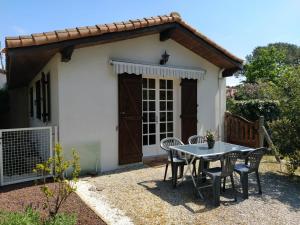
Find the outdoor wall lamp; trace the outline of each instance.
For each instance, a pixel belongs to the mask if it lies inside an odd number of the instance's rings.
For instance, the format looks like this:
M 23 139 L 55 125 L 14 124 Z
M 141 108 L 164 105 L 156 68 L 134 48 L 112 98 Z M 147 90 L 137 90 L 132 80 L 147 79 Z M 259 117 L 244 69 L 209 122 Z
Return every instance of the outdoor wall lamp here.
M 168 52 L 165 51 L 163 55 L 162 53 L 162 56 L 160 57 L 162 57 L 160 61 L 160 65 L 165 65 L 168 61 L 170 55 L 166 53 Z

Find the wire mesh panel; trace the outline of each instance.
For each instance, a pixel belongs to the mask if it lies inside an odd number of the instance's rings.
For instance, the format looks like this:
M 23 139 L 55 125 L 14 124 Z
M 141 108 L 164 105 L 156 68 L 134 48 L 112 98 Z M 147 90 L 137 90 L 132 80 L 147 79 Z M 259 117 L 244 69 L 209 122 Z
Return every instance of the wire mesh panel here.
M 15 183 L 32 180 L 39 178 L 42 174 L 37 174 L 33 172 L 34 167 L 35 169 L 36 164 L 44 162 L 52 156 L 52 127 L 40 127 L 38 128 L 28 128 L 14 129 L 0 130 L 0 151 L 1 185 L 5 185 Z

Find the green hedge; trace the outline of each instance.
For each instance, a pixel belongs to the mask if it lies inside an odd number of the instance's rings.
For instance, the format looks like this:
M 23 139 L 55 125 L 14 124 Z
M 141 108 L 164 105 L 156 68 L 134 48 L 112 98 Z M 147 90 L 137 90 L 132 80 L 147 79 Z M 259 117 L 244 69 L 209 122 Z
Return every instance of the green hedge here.
M 270 100 L 261 100 L 257 99 L 251 100 L 244 100 L 240 101 L 229 99 L 227 99 L 227 110 L 234 114 L 241 116 L 251 121 L 253 121 L 258 120 L 260 116 L 264 116 L 265 120 L 268 121 L 273 121 L 279 118 L 280 114 L 279 103 L 278 101 Z

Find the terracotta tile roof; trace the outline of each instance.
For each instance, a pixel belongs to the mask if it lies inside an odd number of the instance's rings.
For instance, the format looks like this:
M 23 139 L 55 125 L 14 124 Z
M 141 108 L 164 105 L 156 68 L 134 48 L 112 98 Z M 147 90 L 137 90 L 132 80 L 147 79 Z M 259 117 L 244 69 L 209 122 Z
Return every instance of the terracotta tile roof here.
M 202 39 L 212 46 L 219 50 L 232 59 L 238 62 L 242 63 L 243 61 L 226 50 L 207 37 L 190 26 L 183 21 L 178 13 L 174 12 L 173 11 L 170 15 L 166 15 L 128 21 L 108 24 L 104 24 L 92 26 L 78 27 L 74 28 L 34 34 L 26 36 L 6 37 L 6 51 L 12 48 L 18 48 L 32 46 L 36 46 L 59 42 L 68 40 L 72 40 L 77 39 L 94 36 L 98 36 L 106 33 L 110 33 L 126 31 L 134 30 L 139 28 L 148 27 L 170 23 L 178 23 Z

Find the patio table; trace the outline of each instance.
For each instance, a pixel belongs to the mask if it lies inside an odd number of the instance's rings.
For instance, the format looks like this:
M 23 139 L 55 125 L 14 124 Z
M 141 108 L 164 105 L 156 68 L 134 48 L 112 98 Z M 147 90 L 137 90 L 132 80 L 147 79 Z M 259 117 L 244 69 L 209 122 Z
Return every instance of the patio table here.
M 208 149 L 207 143 L 192 144 L 176 146 L 170 146 L 171 149 L 178 152 L 182 153 L 186 156 L 184 158 L 186 161 L 187 167 L 183 174 L 181 182 L 183 182 L 185 177 L 187 176 L 187 172 L 190 172 L 194 186 L 198 193 L 201 199 L 203 196 L 197 186 L 197 184 L 192 173 L 192 168 L 193 162 L 198 158 L 202 159 L 201 158 L 209 156 L 216 156 L 221 155 L 227 152 L 234 151 L 248 152 L 254 150 L 253 148 L 232 144 L 220 141 L 216 141 L 214 146 L 212 149 Z M 188 158 L 187 156 L 188 155 L 192 158 Z

